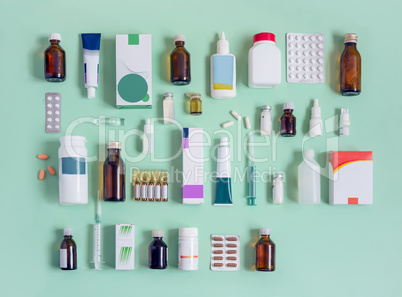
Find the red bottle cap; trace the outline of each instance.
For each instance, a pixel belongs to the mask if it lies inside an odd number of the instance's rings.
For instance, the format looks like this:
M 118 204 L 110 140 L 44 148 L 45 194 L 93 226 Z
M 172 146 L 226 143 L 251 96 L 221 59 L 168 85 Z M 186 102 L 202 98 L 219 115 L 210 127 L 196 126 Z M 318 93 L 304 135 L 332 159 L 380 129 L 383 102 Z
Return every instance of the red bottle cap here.
M 273 33 L 265 32 L 260 32 L 262 33 L 258 33 L 253 36 L 253 43 L 260 41 L 273 41 L 275 44 L 275 35 Z

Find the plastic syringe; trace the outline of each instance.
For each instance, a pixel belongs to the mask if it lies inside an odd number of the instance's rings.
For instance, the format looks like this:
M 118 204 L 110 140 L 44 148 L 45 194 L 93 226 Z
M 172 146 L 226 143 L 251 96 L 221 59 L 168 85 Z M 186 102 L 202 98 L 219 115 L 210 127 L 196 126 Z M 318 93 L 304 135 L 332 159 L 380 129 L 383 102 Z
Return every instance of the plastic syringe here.
M 93 254 L 94 260 L 93 258 L 94 268 L 96 270 L 101 270 L 100 266 L 101 262 L 101 208 L 100 193 L 98 190 L 97 205 L 96 218 L 94 226 L 94 249 Z
M 248 141 L 249 143 L 249 150 L 250 160 L 248 168 L 248 196 L 246 197 L 248 200 L 248 205 L 253 206 L 257 205 L 256 204 L 256 179 L 255 181 L 256 167 L 254 161 L 254 149 L 253 138 L 253 134 L 251 133 Z

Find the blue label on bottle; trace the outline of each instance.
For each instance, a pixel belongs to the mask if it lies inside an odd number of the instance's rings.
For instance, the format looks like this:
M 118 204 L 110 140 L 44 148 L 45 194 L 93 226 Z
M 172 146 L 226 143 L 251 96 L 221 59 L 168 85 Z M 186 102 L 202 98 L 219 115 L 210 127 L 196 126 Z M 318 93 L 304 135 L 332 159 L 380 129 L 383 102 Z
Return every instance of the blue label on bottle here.
M 63 157 L 65 158 L 61 158 L 62 163 L 61 161 L 62 174 L 85 175 L 86 173 L 86 160 L 85 158 L 67 157 Z
M 234 63 L 234 57 L 227 55 L 217 55 L 212 57 L 213 73 L 213 88 L 216 90 L 233 90 Z

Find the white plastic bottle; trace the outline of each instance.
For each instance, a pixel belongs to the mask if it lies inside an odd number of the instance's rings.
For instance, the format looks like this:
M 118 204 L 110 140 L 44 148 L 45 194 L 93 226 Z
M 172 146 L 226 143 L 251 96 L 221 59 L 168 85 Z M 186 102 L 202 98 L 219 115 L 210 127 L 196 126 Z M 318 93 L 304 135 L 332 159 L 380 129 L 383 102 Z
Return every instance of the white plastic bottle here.
M 59 165 L 59 203 L 62 204 L 72 205 L 77 204 L 88 204 L 88 177 L 87 154 L 87 150 L 85 146 L 86 138 L 81 136 L 64 136 L 60 138 L 60 147 L 58 151 Z
M 173 97 L 173 93 L 167 92 L 169 93 L 164 93 L 165 100 L 164 98 L 163 103 L 163 112 L 164 124 L 170 124 L 174 123 L 175 118 L 174 105 Z
M 223 33 L 222 31 L 220 40 L 217 43 L 217 54 L 211 55 L 211 97 L 218 99 L 225 99 L 232 98 L 236 96 L 236 57 L 232 54 L 229 53 L 229 44 L 225 37 L 224 31 Z
M 153 154 L 154 150 L 154 131 L 153 126 L 151 123 L 151 119 L 147 119 L 145 124 L 144 127 L 143 149 L 143 154 Z
M 314 99 L 314 104 L 311 110 L 311 119 L 309 125 L 310 123 L 310 129 L 309 131 L 310 137 L 317 137 L 322 136 L 322 128 L 321 109 L 318 103 L 318 99 Z
M 284 196 L 284 189 L 283 174 L 278 173 L 280 174 L 274 174 L 273 187 L 273 204 L 283 204 Z
M 250 88 L 273 88 L 278 86 L 281 82 L 281 53 L 275 42 L 275 34 L 264 32 L 253 35 L 253 45 L 248 54 L 248 84 Z
M 261 118 L 260 125 L 261 135 L 266 135 L 270 136 L 271 135 L 272 127 L 272 118 L 270 110 L 271 110 L 271 106 L 267 105 L 263 106 L 262 107 Z
M 304 151 L 304 159 L 302 163 L 298 167 L 298 202 L 301 204 L 319 204 L 321 199 L 320 194 L 320 167 L 318 163 L 314 159 L 314 150 L 309 149 Z
M 198 228 L 179 228 L 178 259 L 178 266 L 179 270 L 198 270 Z
M 342 137 L 348 137 L 350 132 L 349 130 L 350 124 L 350 119 L 348 111 L 348 109 L 346 109 L 342 108 L 341 111 L 340 117 L 339 134 Z

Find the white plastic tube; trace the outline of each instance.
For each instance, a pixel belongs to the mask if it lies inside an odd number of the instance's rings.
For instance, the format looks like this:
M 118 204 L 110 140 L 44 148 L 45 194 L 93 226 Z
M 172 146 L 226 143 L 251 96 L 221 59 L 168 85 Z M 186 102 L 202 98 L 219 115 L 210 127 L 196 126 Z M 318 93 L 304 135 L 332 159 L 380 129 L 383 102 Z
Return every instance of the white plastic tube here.
M 82 37 L 83 49 L 84 73 L 85 77 L 85 86 L 87 89 L 87 98 L 95 98 L 95 91 L 98 86 L 99 66 L 99 55 L 101 34 L 97 33 L 92 34 L 81 34 Z

